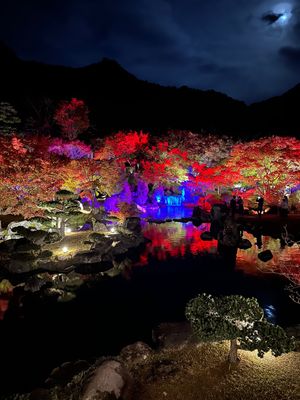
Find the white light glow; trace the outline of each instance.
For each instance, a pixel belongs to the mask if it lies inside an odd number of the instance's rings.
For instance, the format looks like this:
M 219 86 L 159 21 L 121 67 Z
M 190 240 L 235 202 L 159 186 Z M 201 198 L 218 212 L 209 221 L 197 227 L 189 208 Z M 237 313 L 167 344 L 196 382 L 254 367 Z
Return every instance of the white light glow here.
M 67 253 L 69 250 L 67 246 L 64 246 L 62 249 L 63 253 Z

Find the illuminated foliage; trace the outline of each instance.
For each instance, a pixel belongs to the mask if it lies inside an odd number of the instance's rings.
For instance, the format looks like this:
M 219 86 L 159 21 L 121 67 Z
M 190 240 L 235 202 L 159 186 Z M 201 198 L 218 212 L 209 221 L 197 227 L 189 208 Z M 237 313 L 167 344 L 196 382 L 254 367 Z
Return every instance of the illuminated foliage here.
M 71 101 L 65 101 L 60 104 L 55 112 L 54 119 L 61 129 L 62 133 L 65 138 L 69 140 L 73 140 L 77 138 L 79 134 L 85 132 L 90 126 L 88 114 L 89 113 L 88 109 L 83 100 L 79 100 L 75 98 L 72 98 Z
M 148 134 L 133 132 L 126 133 L 118 132 L 118 133 L 109 137 L 105 139 L 103 145 L 94 153 L 94 158 L 98 160 L 118 159 L 122 161 L 128 159 L 133 159 L 137 157 L 143 149 L 148 142 Z
M 29 138 L 2 138 L 0 142 L 0 152 L 1 156 L 0 171 L 0 206 L 2 213 L 22 214 L 25 217 L 29 217 L 42 214 L 38 207 L 39 201 L 52 199 L 55 193 L 60 187 L 62 180 L 59 170 L 60 163 L 57 159 L 52 157 L 47 151 L 49 144 L 49 139 L 44 137 L 36 136 L 32 136 Z
M 39 135 L 2 137 L 0 141 L 0 206 L 3 212 L 21 213 L 25 216 L 37 215 L 41 212 L 38 208 L 38 202 L 51 200 L 58 189 L 65 189 L 77 194 L 85 193 L 89 199 L 95 199 L 96 192 L 110 196 L 119 195 L 120 201 L 135 202 L 140 205 L 145 204 L 148 199 L 148 183 L 155 189 L 170 189 L 171 193 L 180 194 L 179 186 L 183 184 L 185 188 L 198 195 L 207 191 L 205 201 L 209 204 L 208 197 L 215 197 L 215 201 L 221 200 L 221 192 L 231 193 L 240 189 L 244 190 L 243 199 L 262 194 L 267 202 L 277 203 L 287 186 L 298 186 L 300 179 L 300 141 L 294 138 L 271 137 L 233 145 L 230 139 L 199 135 L 189 132 L 177 132 L 161 138 L 156 137 L 140 132 L 120 132 L 98 142 L 92 147 L 78 140 L 52 139 Z M 124 184 L 128 184 L 128 190 L 132 192 L 126 199 L 122 198 L 122 191 Z
M 195 133 L 188 131 L 172 131 L 164 138 L 168 143 L 170 149 L 177 148 L 187 152 L 190 161 L 200 164 L 204 164 L 209 167 L 220 164 L 227 159 L 234 144 L 234 141 L 230 137 L 213 135 L 211 134 Z
M 296 185 L 300 180 L 300 141 L 295 138 L 289 137 L 276 137 L 264 138 L 249 142 L 234 145 L 226 165 L 227 174 L 233 171 L 238 172 L 241 176 L 235 178 L 236 182 L 246 186 L 251 186 L 257 188 L 257 193 L 263 196 L 267 202 L 277 204 L 283 194 L 286 187 Z
M 90 158 L 92 154 L 92 151 L 90 146 L 78 140 L 74 141 L 66 142 L 61 139 L 57 138 L 52 141 L 48 149 L 49 152 L 55 154 L 62 156 L 62 155 L 72 159 Z

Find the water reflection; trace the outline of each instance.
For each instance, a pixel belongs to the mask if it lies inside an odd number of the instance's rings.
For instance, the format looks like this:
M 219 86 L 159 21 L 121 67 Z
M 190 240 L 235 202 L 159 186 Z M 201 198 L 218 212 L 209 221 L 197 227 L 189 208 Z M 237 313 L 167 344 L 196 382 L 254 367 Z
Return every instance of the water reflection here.
M 290 267 L 300 265 L 300 249 L 296 244 L 292 246 L 282 246 L 282 242 L 279 238 L 277 239 L 267 236 L 262 236 L 260 245 L 257 244 L 257 239 L 245 231 L 244 235 L 252 244 L 252 248 L 245 250 L 238 250 L 236 268 L 252 275 L 257 275 L 263 273 L 272 272 L 292 268 Z M 273 257 L 271 260 L 266 263 L 258 259 L 257 254 L 260 252 L 268 249 L 272 251 Z M 298 269 L 298 276 L 299 274 L 299 267 Z
M 0 319 L 1 321 L 4 317 L 5 313 L 8 309 L 9 304 L 9 300 L 4 298 L 0 298 Z
M 162 224 L 149 223 L 145 223 L 143 230 L 144 235 L 152 241 L 147 245 L 140 257 L 140 265 L 146 265 L 150 258 L 155 258 L 160 261 L 165 260 L 171 257 L 183 257 L 189 254 L 196 256 L 204 253 L 217 254 L 217 240 L 205 241 L 201 239 L 201 233 L 210 230 L 210 223 L 203 224 L 199 227 L 195 227 L 191 222 L 185 223 L 171 222 L 167 222 Z M 252 275 L 260 275 L 266 272 L 274 272 L 280 265 L 280 269 L 289 268 L 300 264 L 300 248 L 296 245 L 283 247 L 280 239 L 276 239 L 269 236 L 262 236 L 261 232 L 256 232 L 255 236 L 245 231 L 243 237 L 251 242 L 252 247 L 246 250 L 238 249 L 236 257 L 236 269 Z M 273 255 L 273 259 L 265 263 L 257 258 L 258 253 L 267 249 L 271 250 Z
M 199 227 L 195 227 L 191 222 L 186 223 L 172 222 L 167 222 L 162 224 L 148 223 L 144 224 L 143 233 L 145 237 L 151 240 L 147 245 L 140 257 L 140 264 L 144 265 L 148 263 L 150 257 L 154 257 L 160 261 L 165 260 L 170 257 L 183 257 L 188 254 L 197 255 L 205 253 L 215 254 L 217 251 L 217 240 L 207 241 L 202 240 L 200 235 L 205 231 L 209 231 L 210 224 L 203 224 Z

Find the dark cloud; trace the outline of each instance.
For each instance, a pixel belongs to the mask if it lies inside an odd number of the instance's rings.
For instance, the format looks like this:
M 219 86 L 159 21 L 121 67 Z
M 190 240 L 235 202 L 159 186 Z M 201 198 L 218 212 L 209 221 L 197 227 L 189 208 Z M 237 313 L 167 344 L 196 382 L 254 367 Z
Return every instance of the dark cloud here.
M 283 15 L 282 13 L 277 14 L 272 12 L 268 12 L 261 17 L 262 21 L 266 22 L 268 24 L 273 24 L 279 20 Z
M 23 58 L 64 65 L 81 66 L 96 62 L 105 57 L 116 59 L 119 63 L 139 78 L 167 85 L 186 85 L 199 88 L 219 90 L 237 98 L 249 101 L 256 100 L 277 94 L 297 83 L 299 78 L 292 63 L 288 62 L 285 48 L 297 47 L 300 39 L 300 10 L 295 6 L 296 0 L 290 0 L 292 16 L 288 25 L 279 25 L 284 9 L 276 8 L 271 0 L 159 0 L 38 0 L 10 0 L 1 5 L 0 22 L 0 37 Z
M 296 68 L 300 73 L 300 47 L 296 47 L 284 46 L 286 47 L 282 47 L 279 51 L 279 53 L 282 58 L 286 63 L 293 68 Z

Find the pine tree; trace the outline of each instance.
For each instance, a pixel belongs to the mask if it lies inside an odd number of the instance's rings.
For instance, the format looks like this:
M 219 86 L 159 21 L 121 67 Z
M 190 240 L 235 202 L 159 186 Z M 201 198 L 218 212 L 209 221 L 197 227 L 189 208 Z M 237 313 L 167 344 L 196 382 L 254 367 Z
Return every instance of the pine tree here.
M 257 349 L 259 357 L 263 357 L 266 352 L 271 351 L 275 357 L 293 350 L 294 346 L 294 342 L 293 338 L 289 338 L 281 327 L 271 324 L 265 319 L 263 310 L 259 305 L 256 298 L 247 298 L 237 295 L 218 297 L 213 297 L 212 295 L 202 294 L 189 301 L 186 307 L 186 317 L 191 323 L 192 328 L 197 337 L 203 341 L 215 341 L 230 340 L 229 362 L 234 363 L 238 362 L 238 348 L 252 351 Z

